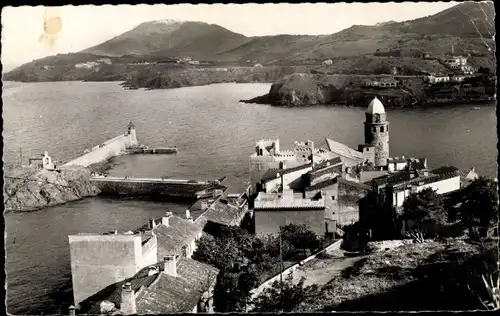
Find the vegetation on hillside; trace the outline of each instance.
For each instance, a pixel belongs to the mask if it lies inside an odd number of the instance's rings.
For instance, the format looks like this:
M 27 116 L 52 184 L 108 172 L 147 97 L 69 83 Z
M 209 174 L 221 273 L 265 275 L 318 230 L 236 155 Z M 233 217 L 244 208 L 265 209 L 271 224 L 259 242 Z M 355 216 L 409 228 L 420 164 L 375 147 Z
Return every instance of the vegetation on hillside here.
M 193 255 L 193 259 L 213 265 L 221 270 L 217 282 L 214 295 L 214 300 L 216 311 L 223 312 L 243 311 L 250 299 L 250 291 L 269 278 L 279 273 L 280 269 L 280 242 L 278 236 L 271 236 L 260 238 L 239 227 L 225 227 L 211 235 L 205 235 L 198 241 L 197 249 Z M 321 244 L 313 233 L 304 227 L 290 224 L 282 227 L 281 253 L 283 262 L 298 262 L 303 258 L 305 249 L 315 251 Z

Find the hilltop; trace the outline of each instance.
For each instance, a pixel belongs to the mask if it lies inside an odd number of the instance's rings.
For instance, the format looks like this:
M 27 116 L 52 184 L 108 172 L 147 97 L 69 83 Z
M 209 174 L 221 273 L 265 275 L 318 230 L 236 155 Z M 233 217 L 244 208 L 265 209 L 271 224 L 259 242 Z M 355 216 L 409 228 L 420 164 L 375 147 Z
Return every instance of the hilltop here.
M 159 76 L 193 68 L 251 66 L 258 64 L 265 66 L 298 66 L 303 65 L 313 68 L 321 65 L 323 61 L 330 59 L 334 62 L 331 71 L 338 73 L 350 73 L 373 74 L 373 66 L 366 66 L 365 59 L 376 60 L 372 57 L 384 57 L 384 63 L 398 63 L 410 68 L 427 71 L 435 66 L 432 62 L 420 61 L 418 66 L 409 65 L 408 57 L 417 57 L 426 54 L 437 56 L 448 54 L 453 50 L 455 54 L 470 55 L 469 59 L 474 66 L 486 66 L 495 70 L 495 55 L 489 52 L 485 44 L 495 47 L 490 33 L 494 35 L 494 3 L 466 2 L 430 16 L 410 21 L 380 23 L 374 26 L 356 25 L 334 34 L 326 35 L 281 35 L 254 37 L 247 37 L 216 25 L 202 22 L 161 20 L 142 23 L 131 30 L 102 43 L 77 53 L 65 54 L 43 58 L 23 65 L 3 75 L 5 80 L 29 81 L 92 80 L 114 80 L 119 81 L 132 80 L 139 74 L 149 73 L 149 82 Z M 163 67 L 160 74 L 150 72 L 155 64 L 169 64 Z M 187 60 L 186 56 L 196 60 L 201 66 L 176 61 Z M 271 75 L 267 80 L 275 80 Z

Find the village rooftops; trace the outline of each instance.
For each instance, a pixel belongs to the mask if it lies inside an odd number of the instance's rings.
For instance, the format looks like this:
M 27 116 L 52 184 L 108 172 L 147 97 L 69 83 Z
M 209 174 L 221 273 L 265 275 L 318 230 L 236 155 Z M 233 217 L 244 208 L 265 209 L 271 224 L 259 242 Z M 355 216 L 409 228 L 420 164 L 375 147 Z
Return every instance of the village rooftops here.
M 414 184 L 421 185 L 436 182 L 455 177 L 459 176 L 459 172 L 458 168 L 451 166 L 442 167 L 432 170 L 427 173 L 416 170 L 409 171 L 405 170 L 392 174 L 373 179 L 370 183 L 376 187 L 387 185 L 391 186 L 410 185 Z
M 204 227 L 187 219 L 171 215 L 173 216 L 166 216 L 159 219 L 154 219 L 154 228 L 151 229 L 157 237 L 158 243 L 158 257 L 161 258 L 170 255 L 180 255 L 184 246 L 188 245 L 199 237 Z M 152 219 L 150 222 L 137 230 L 140 231 L 151 231 L 150 225 L 152 224 Z
M 226 188 L 224 191 L 223 195 L 227 197 L 239 197 L 247 192 L 249 187 L 249 183 L 247 181 L 243 180 L 231 175 L 227 175 L 229 176 L 225 176 L 220 182 L 220 185 Z
M 270 210 L 287 209 L 303 209 L 307 210 L 324 209 L 325 207 L 325 201 L 323 197 L 315 198 L 304 198 L 302 193 L 294 193 L 290 190 L 286 190 L 286 191 L 278 193 L 272 193 L 260 192 L 257 197 L 255 201 L 254 209 L 259 209 L 263 210 L 266 209 Z
M 313 172 L 314 171 L 337 165 L 342 163 L 342 159 L 339 157 L 335 157 L 324 161 L 322 161 L 316 164 L 314 164 L 313 168 Z
M 244 211 L 238 207 L 230 204 L 223 203 L 222 201 L 218 200 L 211 205 L 196 221 L 197 223 L 205 225 L 208 221 L 226 226 L 237 225 L 238 218 L 242 217 Z
M 118 312 L 121 305 L 121 296 L 122 286 L 129 282 L 135 295 L 137 314 L 162 314 L 180 312 L 192 312 L 203 294 L 215 280 L 219 270 L 209 265 L 190 259 L 182 257 L 175 264 L 175 272 L 178 276 L 174 276 L 166 272 L 163 262 L 144 268 L 132 277 L 120 282 L 111 285 L 89 298 L 81 304 L 82 308 L 89 306 L 81 311 L 90 314 L 102 314 L 100 308 L 100 303 L 105 300 L 114 304 L 114 312 Z M 156 270 L 152 275 L 151 270 Z

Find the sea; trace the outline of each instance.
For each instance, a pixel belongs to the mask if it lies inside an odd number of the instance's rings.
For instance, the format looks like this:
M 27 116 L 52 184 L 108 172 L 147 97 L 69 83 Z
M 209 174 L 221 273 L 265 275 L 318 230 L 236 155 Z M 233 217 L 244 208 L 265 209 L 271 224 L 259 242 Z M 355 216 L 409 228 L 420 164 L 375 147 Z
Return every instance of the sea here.
M 281 148 L 290 148 L 295 140 L 313 140 L 316 147 L 326 147 L 325 137 L 347 144 L 354 149 L 363 141 L 364 108 L 321 106 L 298 108 L 286 108 L 238 102 L 268 93 L 271 84 L 220 84 L 164 90 L 125 90 L 116 82 L 55 82 L 33 83 L 3 82 L 3 159 L 5 168 L 48 151 L 50 156 L 60 164 L 80 155 L 87 149 L 125 132 L 130 120 L 135 124 L 139 143 L 149 146 L 178 146 L 177 155 L 133 155 L 116 157 L 112 162 L 111 175 L 146 177 L 165 177 L 200 180 L 215 179 L 229 174 L 243 178 L 248 178 L 248 157 L 253 153 L 256 140 L 279 138 Z M 94 197 L 29 213 L 5 213 L 6 239 L 7 311 L 13 314 L 63 313 L 72 302 L 70 265 L 68 235 L 81 232 L 105 232 L 117 229 L 133 229 L 146 222 L 149 218 L 163 215 L 167 211 L 183 214 L 189 203 L 141 201 L 129 199 Z M 496 109 L 494 105 L 457 105 L 440 108 L 386 109 L 390 124 L 390 156 L 426 157 L 430 168 L 451 165 L 466 170 L 474 167 L 477 173 L 490 177 L 497 177 L 497 156 Z

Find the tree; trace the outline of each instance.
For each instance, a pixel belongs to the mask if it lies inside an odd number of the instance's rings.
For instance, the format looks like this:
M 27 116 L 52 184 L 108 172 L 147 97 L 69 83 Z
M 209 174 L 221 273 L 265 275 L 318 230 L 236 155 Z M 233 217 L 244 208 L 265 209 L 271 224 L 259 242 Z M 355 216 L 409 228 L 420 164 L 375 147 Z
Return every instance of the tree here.
M 414 193 L 407 197 L 403 203 L 403 212 L 402 219 L 406 221 L 412 221 L 416 224 L 418 229 L 422 229 L 422 224 L 433 225 L 445 225 L 447 221 L 447 214 L 443 206 L 443 198 L 431 188 L 427 188 L 417 193 Z
M 464 194 L 462 200 L 462 205 L 460 209 L 459 214 L 462 223 L 468 228 L 470 237 L 475 238 L 487 235 L 489 229 L 493 228 L 498 219 L 498 202 L 499 200 L 497 188 L 497 182 L 483 177 L 480 177 L 467 186 L 464 190 Z
M 483 67 L 481 66 L 479 67 L 477 72 L 480 74 L 489 74 L 487 75 L 491 74 L 491 69 L 488 67 Z
M 306 250 L 310 250 L 311 253 L 320 247 L 321 243 L 315 233 L 308 229 L 306 225 L 301 225 L 289 224 L 281 227 L 281 232 L 282 240 L 290 245 L 294 248 L 303 250 L 306 255 Z
M 296 283 L 294 283 L 292 274 L 288 274 L 282 285 L 279 280 L 275 281 L 271 286 L 266 288 L 256 297 L 250 302 L 253 307 L 252 312 L 268 313 L 277 312 L 291 312 L 297 307 L 306 299 L 307 295 L 313 286 L 304 287 L 305 277 L 303 277 Z

